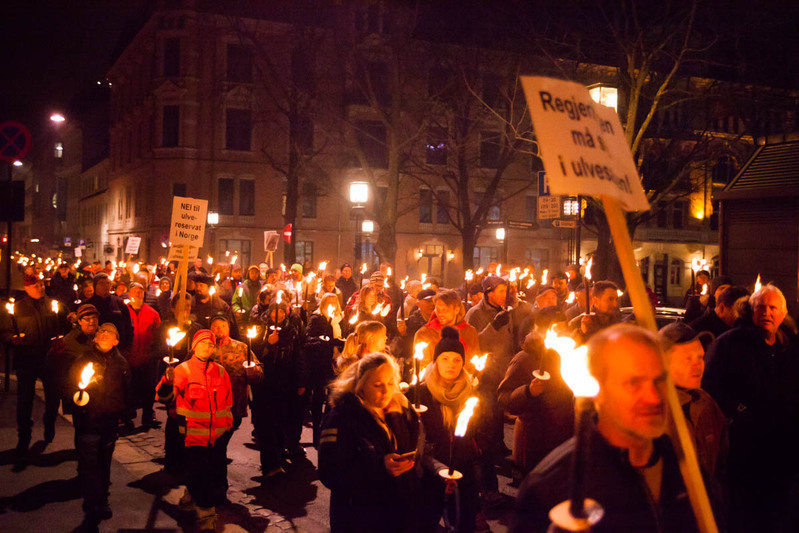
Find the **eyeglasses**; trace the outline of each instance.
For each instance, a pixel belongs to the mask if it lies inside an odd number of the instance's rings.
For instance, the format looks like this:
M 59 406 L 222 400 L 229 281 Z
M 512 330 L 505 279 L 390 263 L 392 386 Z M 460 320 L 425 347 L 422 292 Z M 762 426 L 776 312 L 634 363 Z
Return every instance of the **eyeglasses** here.
M 99 322 L 99 317 L 95 315 L 88 315 L 90 316 L 85 316 L 79 319 L 82 321 L 87 322 Z

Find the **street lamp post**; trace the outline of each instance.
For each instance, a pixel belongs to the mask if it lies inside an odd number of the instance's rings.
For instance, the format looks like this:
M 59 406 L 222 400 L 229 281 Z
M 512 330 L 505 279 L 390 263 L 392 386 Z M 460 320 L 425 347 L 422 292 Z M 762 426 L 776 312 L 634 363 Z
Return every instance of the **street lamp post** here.
M 496 229 L 496 238 L 502 245 L 502 251 L 501 262 L 508 264 L 508 246 L 507 231 L 505 227 L 500 227 Z
M 356 232 L 354 253 L 356 262 L 359 268 L 362 261 L 362 237 L 363 233 L 362 222 L 363 211 L 368 199 L 369 188 L 368 183 L 357 181 L 350 183 L 349 189 L 349 195 L 354 211 Z

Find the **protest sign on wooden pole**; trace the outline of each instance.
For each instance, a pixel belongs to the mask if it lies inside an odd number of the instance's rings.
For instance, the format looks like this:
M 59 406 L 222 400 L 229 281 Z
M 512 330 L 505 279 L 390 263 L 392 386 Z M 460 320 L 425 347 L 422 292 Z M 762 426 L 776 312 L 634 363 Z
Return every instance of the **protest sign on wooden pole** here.
M 179 325 L 183 324 L 187 321 L 188 313 L 185 302 L 186 287 L 190 247 L 201 247 L 203 243 L 207 212 L 207 200 L 174 196 L 169 239 L 173 247 L 180 246 L 182 250 L 181 257 L 176 275 L 176 292 L 180 295 L 176 310 L 176 318 Z
M 649 206 L 616 111 L 592 101 L 586 87 L 577 83 L 542 77 L 521 77 L 522 83 L 552 195 L 590 195 L 601 199 L 638 324 L 653 331 L 657 329 L 652 307 L 636 264 L 629 232 L 623 211 L 649 210 Z M 667 400 L 676 432 L 675 446 L 678 453 L 681 471 L 700 530 L 704 533 L 714 533 L 718 531 L 697 461 L 694 445 L 673 383 L 669 377 L 667 381 Z

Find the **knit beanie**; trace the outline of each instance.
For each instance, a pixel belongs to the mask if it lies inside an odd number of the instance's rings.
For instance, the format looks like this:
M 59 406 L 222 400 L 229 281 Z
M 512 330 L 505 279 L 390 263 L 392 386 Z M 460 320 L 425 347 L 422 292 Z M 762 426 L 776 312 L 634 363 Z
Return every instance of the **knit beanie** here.
M 461 343 L 458 331 L 454 328 L 447 326 L 442 329 L 441 334 L 441 340 L 436 345 L 434 351 L 434 362 L 443 352 L 452 352 L 460 354 L 462 358 L 465 358 L 465 352 L 463 344 Z
M 215 336 L 209 329 L 203 329 L 198 331 L 194 336 L 192 342 L 192 351 L 194 351 L 199 343 L 205 340 L 209 340 L 215 344 Z

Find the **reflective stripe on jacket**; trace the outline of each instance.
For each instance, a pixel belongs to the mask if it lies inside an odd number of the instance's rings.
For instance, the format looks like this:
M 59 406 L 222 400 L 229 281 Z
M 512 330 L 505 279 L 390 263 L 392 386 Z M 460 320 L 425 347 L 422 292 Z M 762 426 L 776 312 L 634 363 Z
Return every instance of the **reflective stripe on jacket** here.
M 229 376 L 222 366 L 210 360 L 205 362 L 194 357 L 176 367 L 174 375 L 174 388 L 176 396 L 176 412 L 181 418 L 181 433 L 185 435 L 184 446 L 212 446 L 218 437 L 231 429 L 233 423 L 232 410 L 232 390 Z

